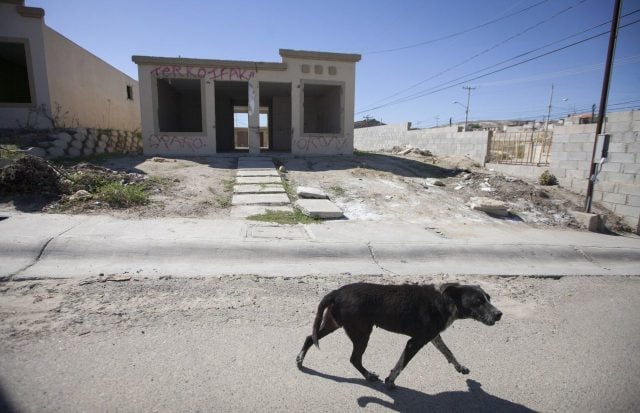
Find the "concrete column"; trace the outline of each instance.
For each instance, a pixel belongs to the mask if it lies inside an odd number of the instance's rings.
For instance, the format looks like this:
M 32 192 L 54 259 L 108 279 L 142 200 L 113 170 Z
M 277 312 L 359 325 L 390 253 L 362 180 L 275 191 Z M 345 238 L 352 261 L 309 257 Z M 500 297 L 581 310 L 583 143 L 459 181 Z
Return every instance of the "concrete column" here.
M 291 146 L 291 152 L 295 153 L 299 151 L 295 143 L 302 134 L 302 129 L 303 125 L 301 124 L 302 108 L 301 83 L 299 79 L 297 79 L 292 83 L 291 98 Z
M 249 154 L 260 154 L 260 135 L 259 116 L 260 112 L 259 97 L 259 84 L 256 78 L 254 77 L 248 81 L 248 126 Z
M 207 154 L 216 154 L 216 130 L 215 107 L 215 88 L 213 80 L 206 80 L 204 85 L 205 109 L 204 115 L 206 128 L 205 133 L 207 137 L 207 148 L 204 149 Z

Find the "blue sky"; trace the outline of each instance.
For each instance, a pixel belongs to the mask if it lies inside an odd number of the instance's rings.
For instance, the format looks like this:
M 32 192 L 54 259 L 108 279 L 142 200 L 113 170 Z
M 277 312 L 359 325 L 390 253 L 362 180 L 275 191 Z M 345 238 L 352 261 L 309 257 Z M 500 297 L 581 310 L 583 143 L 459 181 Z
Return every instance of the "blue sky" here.
M 487 119 L 541 119 L 546 116 L 551 84 L 555 85 L 552 117 L 562 116 L 574 111 L 583 112 L 599 101 L 608 34 L 538 59 L 476 80 L 465 80 L 550 51 L 607 31 L 610 24 L 594 27 L 611 20 L 614 0 L 546 0 L 354 1 L 215 1 L 27 0 L 27 5 L 44 8 L 46 24 L 129 75 L 137 79 L 137 67 L 131 60 L 131 55 L 174 56 L 217 59 L 279 61 L 278 48 L 361 53 L 363 58 L 356 66 L 356 120 L 368 115 L 389 123 L 409 121 L 420 127 L 464 120 L 464 107 L 452 101 L 466 102 L 465 84 L 473 87 L 469 115 L 470 120 Z M 612 109 L 640 107 L 640 22 L 620 30 L 609 101 Z M 640 20 L 640 0 L 624 0 L 622 14 L 634 13 L 622 19 L 622 25 Z M 484 71 L 480 70 L 553 42 L 558 43 Z M 441 87 L 462 83 L 438 92 Z M 422 95 L 414 99 L 401 98 Z

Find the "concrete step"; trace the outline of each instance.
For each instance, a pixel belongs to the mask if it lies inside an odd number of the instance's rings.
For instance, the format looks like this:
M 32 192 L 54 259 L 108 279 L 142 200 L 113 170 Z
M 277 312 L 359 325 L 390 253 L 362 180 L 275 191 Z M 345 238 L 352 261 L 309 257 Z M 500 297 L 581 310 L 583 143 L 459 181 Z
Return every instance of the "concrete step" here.
M 231 208 L 230 216 L 234 218 L 245 218 L 254 215 L 259 215 L 263 214 L 267 212 L 267 210 L 276 211 L 293 212 L 292 206 L 274 206 L 252 205 L 238 205 Z
M 238 169 L 236 175 L 236 176 L 240 177 L 244 177 L 248 176 L 253 177 L 279 177 L 278 172 L 273 168 L 269 169 Z
M 282 184 L 280 177 L 274 176 L 238 176 L 235 183 L 238 184 Z
M 245 185 L 234 185 L 234 193 L 241 194 L 260 194 L 281 193 L 285 193 L 284 187 L 280 184 L 249 184 Z
M 290 201 L 287 195 L 283 193 L 277 194 L 234 194 L 232 198 L 232 206 L 241 205 L 261 205 L 265 206 L 280 205 L 289 205 Z

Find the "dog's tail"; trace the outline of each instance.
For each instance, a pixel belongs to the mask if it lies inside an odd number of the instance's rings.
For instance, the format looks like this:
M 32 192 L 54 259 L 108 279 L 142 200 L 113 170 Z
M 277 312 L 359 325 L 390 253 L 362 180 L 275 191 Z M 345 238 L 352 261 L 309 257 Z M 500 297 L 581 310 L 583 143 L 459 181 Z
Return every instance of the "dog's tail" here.
M 318 332 L 321 328 L 321 325 L 324 317 L 324 313 L 327 307 L 333 302 L 334 298 L 334 291 L 328 294 L 324 297 L 319 304 L 316 316 L 313 324 L 312 333 L 312 339 L 315 346 L 319 349 L 318 336 Z

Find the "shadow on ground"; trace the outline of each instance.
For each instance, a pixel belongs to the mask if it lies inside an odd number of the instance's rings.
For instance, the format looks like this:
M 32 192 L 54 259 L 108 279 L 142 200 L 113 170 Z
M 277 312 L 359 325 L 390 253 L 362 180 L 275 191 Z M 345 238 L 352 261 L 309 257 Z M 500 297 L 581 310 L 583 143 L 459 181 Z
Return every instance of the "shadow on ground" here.
M 428 411 L 433 412 L 437 411 L 448 412 L 507 412 L 526 413 L 535 411 L 522 405 L 491 395 L 483 390 L 480 383 L 467 378 L 468 392 L 460 391 L 445 392 L 433 395 L 426 394 L 409 388 L 399 387 L 393 390 L 389 390 L 381 383 L 370 383 L 363 379 L 351 378 L 346 378 L 325 374 L 303 366 L 302 372 L 311 375 L 341 383 L 348 383 L 361 385 L 376 390 L 393 400 L 391 401 L 372 396 L 362 396 L 357 399 L 357 404 L 361 407 L 366 407 L 370 404 L 376 404 L 396 412 L 423 412 Z
M 301 158 L 293 157 L 273 157 L 276 165 L 283 164 L 288 171 L 312 172 L 316 172 L 351 169 L 363 169 L 390 173 L 395 175 L 407 177 L 430 178 L 444 178 L 457 175 L 460 170 L 441 167 L 416 160 L 384 154 L 372 153 L 366 153 L 350 156 L 337 156 L 305 157 Z

